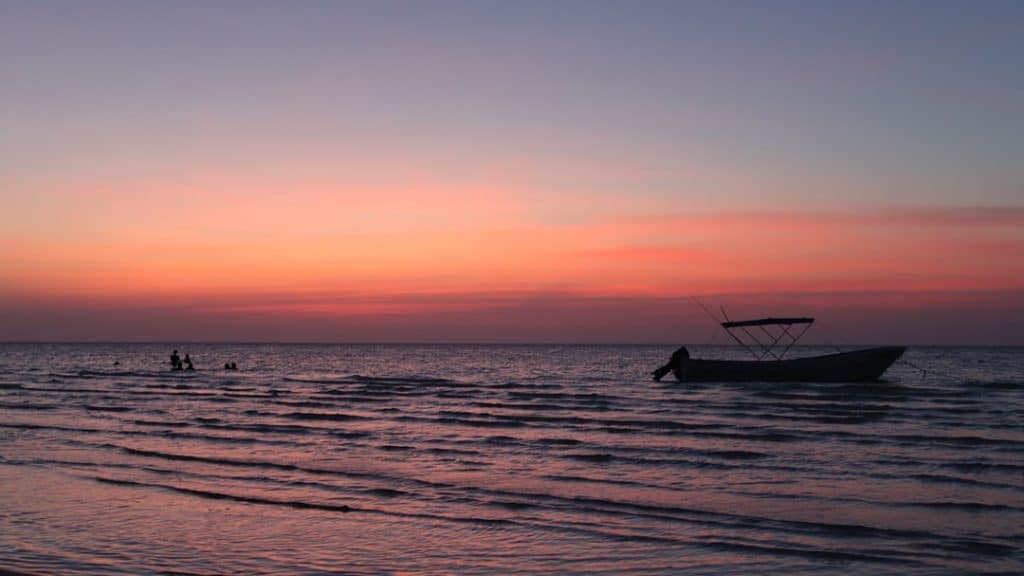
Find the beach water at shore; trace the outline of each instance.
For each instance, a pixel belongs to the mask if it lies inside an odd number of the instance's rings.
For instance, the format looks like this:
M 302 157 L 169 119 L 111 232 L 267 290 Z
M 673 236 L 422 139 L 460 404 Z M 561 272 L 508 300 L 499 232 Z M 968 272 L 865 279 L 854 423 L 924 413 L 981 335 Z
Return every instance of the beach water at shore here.
M 672 346 L 1 344 L 0 349 L 0 572 L 80 574 L 168 573 L 523 574 L 943 574 L 1024 572 L 1020 540 L 1024 514 L 1024 348 L 911 348 L 879 384 L 686 384 L 650 381 L 650 371 L 668 359 Z M 192 354 L 197 372 L 170 372 L 168 358 L 172 348 Z M 690 352 L 703 357 L 741 357 L 742 350 L 696 346 Z M 800 347 L 793 355 L 824 353 L 824 348 Z

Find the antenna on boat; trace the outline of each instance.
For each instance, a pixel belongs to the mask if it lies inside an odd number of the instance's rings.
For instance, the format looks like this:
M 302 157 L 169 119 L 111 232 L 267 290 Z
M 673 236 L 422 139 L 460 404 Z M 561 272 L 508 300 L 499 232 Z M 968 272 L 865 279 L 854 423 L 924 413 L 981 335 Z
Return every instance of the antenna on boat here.
M 716 324 L 720 324 L 723 320 L 720 320 L 712 313 L 708 307 L 695 296 L 691 296 L 691 299 L 710 317 Z M 724 307 L 722 310 L 724 315 Z
M 709 308 L 696 297 L 694 295 L 692 298 L 707 314 L 714 322 L 720 326 L 724 326 L 729 320 L 727 313 L 723 305 L 719 306 L 722 315 L 721 319 L 717 318 Z M 758 358 L 761 356 L 753 350 L 748 344 L 727 329 L 725 331 L 734 341 L 756 357 Z
M 713 321 L 715 329 L 707 339 L 708 343 L 714 343 L 715 339 L 714 336 L 718 334 L 718 326 L 720 325 L 720 321 L 708 308 L 708 307 L 695 296 L 690 296 L 690 299 L 702 309 Z

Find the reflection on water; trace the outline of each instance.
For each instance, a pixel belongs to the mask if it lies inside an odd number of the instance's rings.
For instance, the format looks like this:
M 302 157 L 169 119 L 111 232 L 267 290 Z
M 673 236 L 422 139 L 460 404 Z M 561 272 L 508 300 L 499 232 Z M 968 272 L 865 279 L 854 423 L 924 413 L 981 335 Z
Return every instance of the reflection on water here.
M 132 572 L 217 573 L 563 573 L 653 574 L 688 570 L 722 573 L 839 571 L 845 573 L 1020 572 L 1024 563 L 1017 541 L 1024 521 L 1024 434 L 1021 430 L 1024 352 L 1019 349 L 910 349 L 907 358 L 932 370 L 926 380 L 912 367 L 896 365 L 881 384 L 688 384 L 649 382 L 648 374 L 672 349 L 664 347 L 484 346 L 192 346 L 195 374 L 165 371 L 169 345 L 1 345 L 0 367 L 0 558 L 6 568 L 26 572 L 95 574 Z M 737 352 L 724 348 L 694 352 L 723 357 Z M 222 370 L 227 361 L 238 362 L 240 371 Z

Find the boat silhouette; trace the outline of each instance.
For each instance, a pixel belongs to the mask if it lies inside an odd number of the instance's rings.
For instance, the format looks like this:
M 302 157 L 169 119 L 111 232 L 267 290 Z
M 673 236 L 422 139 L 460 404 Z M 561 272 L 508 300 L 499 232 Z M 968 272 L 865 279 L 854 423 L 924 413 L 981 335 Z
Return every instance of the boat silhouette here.
M 685 346 L 677 349 L 667 363 L 653 372 L 654 379 L 658 380 L 671 371 L 680 382 L 876 382 L 892 364 L 903 355 L 906 348 L 901 346 L 884 346 L 810 357 L 786 358 L 786 355 L 815 320 L 807 317 L 789 318 L 765 318 L 741 321 L 727 321 L 720 324 L 732 338 L 754 356 L 755 360 L 719 360 L 691 358 Z

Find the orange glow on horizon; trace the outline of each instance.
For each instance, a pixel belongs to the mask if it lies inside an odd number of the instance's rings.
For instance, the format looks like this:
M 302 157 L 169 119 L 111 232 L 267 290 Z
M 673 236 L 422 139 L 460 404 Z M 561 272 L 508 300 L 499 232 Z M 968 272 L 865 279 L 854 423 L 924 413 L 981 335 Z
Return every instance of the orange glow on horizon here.
M 561 340 L 671 341 L 679 337 L 662 318 L 689 295 L 720 294 L 742 304 L 744 293 L 802 314 L 808 305 L 823 310 L 917 310 L 928 305 L 957 310 L 963 302 L 982 309 L 977 295 L 995 291 L 1005 307 L 1024 286 L 1024 210 L 1017 208 L 911 208 L 817 211 L 710 211 L 644 212 L 641 206 L 616 211 L 529 193 L 517 185 L 497 186 L 468 182 L 458 187 L 425 179 L 419 184 L 318 180 L 299 181 L 220 176 L 162 186 L 120 185 L 48 188 L 18 202 L 19 217 L 0 237 L 0 308 L 17 338 L 124 338 L 196 338 L 208 333 L 226 339 L 485 340 Z M 807 301 L 801 306 L 785 304 L 788 294 L 803 294 Z M 47 332 L 38 319 L 51 318 L 58 332 Z
M 660 216 L 595 217 L 588 222 L 568 224 L 533 222 L 527 206 L 515 206 L 514 193 L 490 195 L 485 203 L 473 189 L 432 193 L 439 201 L 420 210 L 393 209 L 394 205 L 410 203 L 415 196 L 392 191 L 371 194 L 356 211 L 347 196 L 323 194 L 298 205 L 284 201 L 256 200 L 242 207 L 196 209 L 174 217 L 138 217 L 137 208 L 123 208 L 111 215 L 109 228 L 93 222 L 89 231 L 63 230 L 68 237 L 38 238 L 30 243 L 4 237 L 0 252 L 6 263 L 0 273 L 8 291 L 69 296 L 125 298 L 198 294 L 206 296 L 283 292 L 299 297 L 311 293 L 378 294 L 561 290 L 591 294 L 668 296 L 714 292 L 858 290 L 998 290 L 1024 287 L 1024 210 L 902 210 L 855 213 L 730 213 Z M 393 211 L 404 218 L 380 216 Z

